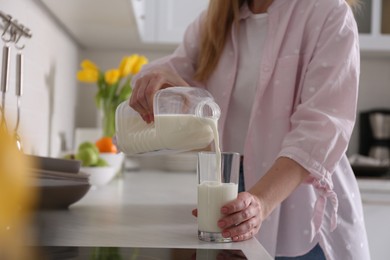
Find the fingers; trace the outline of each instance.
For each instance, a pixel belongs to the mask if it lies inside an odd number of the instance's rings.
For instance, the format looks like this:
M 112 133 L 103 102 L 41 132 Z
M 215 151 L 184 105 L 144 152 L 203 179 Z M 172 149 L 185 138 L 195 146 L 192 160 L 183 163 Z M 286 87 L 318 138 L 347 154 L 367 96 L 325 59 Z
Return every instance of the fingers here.
M 228 215 L 228 214 L 232 214 L 239 211 L 243 210 L 249 206 L 252 200 L 252 196 L 250 193 L 246 192 L 242 192 L 238 194 L 237 199 L 223 206 L 221 210 L 221 213 Z
M 193 209 L 192 211 L 192 215 L 196 217 L 197 217 L 198 214 L 197 209 Z
M 251 194 L 247 192 L 243 192 L 238 195 L 237 199 L 230 203 L 229 203 L 222 207 L 221 212 L 227 215 L 220 220 L 219 219 L 218 226 L 223 230 L 222 235 L 225 237 L 231 237 L 235 241 L 239 241 L 246 240 L 254 236 L 259 230 L 262 222 L 261 215 L 261 206 L 259 201 L 256 197 Z
M 236 226 L 228 229 L 223 230 L 222 235 L 225 237 L 231 237 L 233 241 L 241 241 L 249 239 L 253 237 L 259 230 L 261 225 L 259 221 L 255 218 L 250 218 L 252 219 L 247 220 Z
M 148 123 L 152 122 L 154 120 L 153 115 L 153 101 L 155 93 L 160 89 L 172 86 L 189 86 L 182 78 L 172 71 L 165 69 L 159 69 L 147 73 L 136 81 L 133 90 L 129 103 L 132 108 L 140 114 L 144 121 Z
M 255 205 L 251 205 L 246 208 L 242 210 L 232 214 L 222 219 L 218 222 L 218 226 L 221 228 L 225 228 L 235 226 L 246 221 L 258 216 L 260 212 L 259 208 Z
M 148 114 L 150 114 L 150 111 L 148 111 L 148 107 L 145 95 L 145 90 L 147 87 L 149 83 L 150 79 L 151 78 L 146 76 L 137 80 L 133 89 L 132 96 L 131 94 L 129 105 L 136 111 L 140 114 L 144 121 L 145 121 L 149 123 L 147 119 Z

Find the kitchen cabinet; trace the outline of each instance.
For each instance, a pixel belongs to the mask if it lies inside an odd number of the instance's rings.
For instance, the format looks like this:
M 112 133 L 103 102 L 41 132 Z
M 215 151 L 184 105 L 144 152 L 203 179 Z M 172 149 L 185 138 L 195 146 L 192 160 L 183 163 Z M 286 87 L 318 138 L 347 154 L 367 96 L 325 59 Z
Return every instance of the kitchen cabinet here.
M 389 223 L 390 211 L 390 180 L 374 179 L 358 179 L 360 189 L 363 203 L 364 216 L 371 256 L 371 259 L 387 259 L 390 254 L 390 249 L 389 245 L 390 237 L 390 227 Z
M 138 28 L 142 41 L 149 43 L 155 43 L 176 44 L 181 42 L 186 28 L 203 10 L 207 8 L 209 0 L 199 0 L 195 1 L 191 0 L 132 0 L 132 4 Z
M 363 52 L 382 52 L 390 53 L 390 0 L 362 0 L 361 7 L 354 10 L 355 16 L 358 24 L 360 44 L 360 47 Z

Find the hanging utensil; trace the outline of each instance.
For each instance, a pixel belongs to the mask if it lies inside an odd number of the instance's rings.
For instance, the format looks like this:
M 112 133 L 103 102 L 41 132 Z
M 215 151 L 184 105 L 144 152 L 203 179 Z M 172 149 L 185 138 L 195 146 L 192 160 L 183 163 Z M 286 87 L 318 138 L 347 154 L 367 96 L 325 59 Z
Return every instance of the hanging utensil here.
M 23 91 L 23 55 L 21 51 L 17 53 L 16 62 L 16 85 L 15 92 L 17 99 L 17 115 L 16 124 L 14 132 L 14 136 L 17 147 L 21 152 L 22 150 L 22 144 L 21 139 L 18 133 L 18 130 L 20 122 L 20 104 L 21 100 L 20 99 L 22 95 Z
M 9 68 L 10 60 L 10 48 L 7 43 L 6 43 L 3 49 L 2 69 L 1 86 L 2 99 L 1 108 L 1 122 L 0 129 L 3 130 L 7 131 L 7 126 L 5 116 L 5 101 L 6 93 L 8 89 Z
M 0 89 L 2 97 L 1 108 L 1 112 L 0 131 L 4 131 L 6 132 L 8 131 L 6 122 L 5 109 L 5 99 L 6 93 L 8 89 L 9 67 L 10 61 L 10 49 L 9 42 L 13 41 L 11 30 L 10 32 L 10 36 L 7 40 L 6 38 L 6 34 L 11 27 L 12 22 L 11 21 L 12 17 L 8 15 L 5 15 L 1 13 L 1 16 L 6 24 L 4 27 L 1 37 L 4 43 L 3 52 L 2 67 L 1 80 L 1 84 Z

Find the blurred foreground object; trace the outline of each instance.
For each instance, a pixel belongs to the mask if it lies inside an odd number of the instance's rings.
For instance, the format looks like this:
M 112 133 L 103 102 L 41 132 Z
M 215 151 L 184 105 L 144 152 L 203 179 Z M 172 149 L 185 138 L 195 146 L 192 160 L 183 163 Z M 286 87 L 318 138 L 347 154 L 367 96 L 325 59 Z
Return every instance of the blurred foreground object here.
M 33 162 L 26 157 L 23 153 L 19 151 L 15 145 L 14 139 L 5 131 L 0 131 L 0 221 L 0 259 L 11 260 L 18 259 L 33 259 L 31 252 L 26 251 L 25 246 L 28 239 L 30 239 L 27 228 L 31 215 L 31 211 L 36 199 L 36 194 L 30 183 L 33 179 L 28 176 L 29 170 L 32 166 Z

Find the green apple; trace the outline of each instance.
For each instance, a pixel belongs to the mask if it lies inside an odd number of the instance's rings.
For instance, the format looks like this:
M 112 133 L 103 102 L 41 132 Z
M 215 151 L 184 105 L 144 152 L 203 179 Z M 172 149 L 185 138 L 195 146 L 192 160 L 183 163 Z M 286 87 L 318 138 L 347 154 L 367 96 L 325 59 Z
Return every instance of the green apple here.
M 98 157 L 99 155 L 99 151 L 95 144 L 91 142 L 87 141 L 82 143 L 81 143 L 78 148 L 78 152 L 79 152 L 85 149 L 91 149 L 95 152 Z
M 103 160 L 105 159 L 99 157 L 97 162 L 95 166 L 102 167 L 107 166 L 109 165 L 106 160 Z
M 75 155 L 75 157 L 76 159 L 81 161 L 82 162 L 82 166 L 86 167 L 94 165 L 98 162 L 99 156 L 92 148 L 85 148 L 81 150 Z

